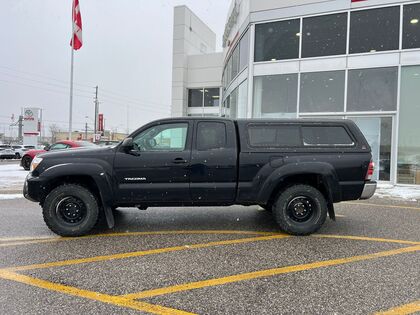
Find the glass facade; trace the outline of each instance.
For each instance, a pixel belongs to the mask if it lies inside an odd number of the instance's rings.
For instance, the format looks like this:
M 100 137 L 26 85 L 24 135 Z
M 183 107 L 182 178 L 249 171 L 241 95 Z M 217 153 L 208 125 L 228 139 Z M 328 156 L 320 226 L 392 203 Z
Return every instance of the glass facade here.
M 287 17 L 287 9 L 276 8 L 267 14 L 267 20 L 261 17 L 260 22 L 250 23 L 240 40 L 228 51 L 223 78 L 224 89 L 222 115 L 234 118 L 344 118 L 354 120 L 365 135 L 371 147 L 376 168 L 373 179 L 405 184 L 420 184 L 420 130 L 417 122 L 420 112 L 420 1 L 399 4 L 371 6 L 367 8 L 360 8 L 311 15 Z M 235 76 L 248 66 L 250 55 L 253 59 L 247 77 L 241 76 L 241 82 L 231 83 Z M 271 137 L 276 137 L 275 132 L 255 131 L 254 137 Z M 319 4 L 312 4 L 307 6 L 312 10 Z M 275 12 L 279 12 L 279 20 L 275 20 Z M 250 47 L 249 51 L 242 47 Z
M 419 122 L 420 116 L 420 66 L 402 67 L 401 80 L 400 105 L 399 116 L 398 149 L 397 182 L 405 184 L 420 184 L 420 126 Z

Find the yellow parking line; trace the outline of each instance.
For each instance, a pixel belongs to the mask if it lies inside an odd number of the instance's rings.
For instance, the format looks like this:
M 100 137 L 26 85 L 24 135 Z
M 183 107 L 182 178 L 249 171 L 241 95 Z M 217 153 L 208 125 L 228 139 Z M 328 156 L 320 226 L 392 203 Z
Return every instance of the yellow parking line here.
M 15 271 L 19 271 L 55 267 L 79 264 L 113 260 L 157 254 L 179 251 L 193 249 L 205 248 L 207 247 L 236 244 L 271 240 L 285 238 L 291 236 L 283 234 L 278 234 L 276 235 L 255 237 L 220 241 L 215 241 L 206 243 L 194 244 L 155 249 L 140 251 L 108 255 L 77 259 L 68 260 L 22 266 L 7 268 L 4 270 Z
M 378 242 L 391 243 L 395 243 L 413 245 L 420 245 L 420 242 L 403 240 L 388 239 L 382 238 L 377 238 L 358 236 L 339 235 L 319 234 L 313 234 L 312 237 L 324 238 L 343 239 L 358 240 L 369 241 Z
M 369 206 L 386 208 L 390 208 L 409 209 L 416 210 L 420 211 L 420 207 L 406 206 L 387 205 L 377 204 L 370 203 L 354 202 L 342 202 L 342 204 L 357 205 Z
M 416 312 L 420 312 L 420 300 L 414 302 L 400 306 L 390 309 L 389 310 L 375 313 L 375 315 L 401 315 L 412 314 Z
M 313 269 L 324 267 L 340 265 L 355 262 L 390 256 L 405 253 L 420 251 L 420 245 L 416 246 L 408 247 L 403 248 L 363 255 L 316 262 L 305 264 L 283 267 L 252 272 L 207 280 L 188 283 L 144 291 L 136 293 L 128 294 L 121 296 L 130 299 L 137 299 L 148 298 L 156 296 L 169 294 L 177 292 L 185 291 L 207 287 L 215 286 L 242 281 L 265 277 Z
M 185 235 L 194 234 L 209 234 L 222 235 L 226 234 L 235 235 L 274 235 L 279 233 L 273 232 L 245 231 L 225 230 L 176 230 L 174 231 L 160 231 L 138 232 L 105 233 L 99 234 L 90 235 L 79 237 L 33 237 L 35 238 L 27 237 L 20 237 L 4 238 L 0 238 L 0 242 L 6 242 L 0 244 L 0 247 L 16 246 L 21 245 L 33 244 L 51 242 L 87 239 L 101 237 L 113 237 L 136 236 L 163 235 L 178 235 L 187 234 Z
M 170 315 L 182 315 L 193 314 L 183 311 L 143 302 L 135 301 L 124 298 L 81 289 L 69 286 L 54 283 L 40 279 L 27 276 L 8 271 L 0 270 L 0 278 L 17 282 L 48 290 L 97 301 L 113 305 L 155 314 Z

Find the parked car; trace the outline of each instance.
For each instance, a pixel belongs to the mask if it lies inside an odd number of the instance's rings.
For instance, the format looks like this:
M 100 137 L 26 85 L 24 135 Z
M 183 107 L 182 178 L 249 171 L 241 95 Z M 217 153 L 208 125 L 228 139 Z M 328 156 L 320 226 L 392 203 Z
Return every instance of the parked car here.
M 35 149 L 35 146 L 29 145 L 18 145 L 14 144 L 12 146 L 15 152 L 15 158 L 19 159 L 24 155 L 26 151 L 30 150 Z
M 33 161 L 24 185 L 24 197 L 40 203 L 47 226 L 54 232 L 63 236 L 79 236 L 89 233 L 96 223 L 100 212 L 104 212 L 109 228 L 114 226 L 113 210 L 117 207 L 137 207 L 143 210 L 150 206 L 204 206 L 259 205 L 272 213 L 281 230 L 294 235 L 307 235 L 315 232 L 322 226 L 328 214 L 331 219 L 335 218 L 333 204 L 341 201 L 371 198 L 375 191 L 377 182 L 371 180 L 373 169 L 371 149 L 358 127 L 350 120 L 233 120 L 217 118 L 187 118 L 161 119 L 138 129 L 116 147 L 40 154 Z
M 30 170 L 30 166 L 32 161 L 36 155 L 50 151 L 69 149 L 85 147 L 97 147 L 96 145 L 90 142 L 84 141 L 76 141 L 64 140 L 55 143 L 50 146 L 45 146 L 43 150 L 36 149 L 27 151 L 22 157 L 20 166 L 21 165 L 25 170 Z
M 0 144 L 0 159 L 11 159 L 15 158 L 15 152 L 11 145 L 2 144 L 1 146 Z

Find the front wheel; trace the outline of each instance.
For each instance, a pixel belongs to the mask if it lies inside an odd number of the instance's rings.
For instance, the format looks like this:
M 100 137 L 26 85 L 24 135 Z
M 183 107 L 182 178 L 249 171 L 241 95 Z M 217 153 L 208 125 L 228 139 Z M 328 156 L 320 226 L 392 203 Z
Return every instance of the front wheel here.
M 98 203 L 94 195 L 85 187 L 75 184 L 64 184 L 52 190 L 47 196 L 43 205 L 43 214 L 44 220 L 49 228 L 55 233 L 62 236 L 81 236 L 89 233 L 96 224 L 99 217 L 99 208 Z
M 301 184 L 303 185 L 296 185 L 286 188 L 278 197 L 273 207 L 274 216 L 279 226 L 285 232 L 294 235 L 307 235 L 316 232 L 322 226 L 326 219 L 327 213 L 327 203 L 322 193 L 317 189 L 311 186 Z

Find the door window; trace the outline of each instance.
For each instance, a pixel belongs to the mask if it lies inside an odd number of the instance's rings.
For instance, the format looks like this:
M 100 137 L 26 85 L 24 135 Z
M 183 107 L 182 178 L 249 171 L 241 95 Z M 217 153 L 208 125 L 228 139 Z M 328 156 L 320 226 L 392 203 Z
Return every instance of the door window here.
M 214 149 L 225 148 L 227 140 L 226 137 L 226 124 L 219 122 L 199 122 L 197 129 L 197 150 L 201 151 Z
M 149 128 L 139 134 L 133 139 L 134 145 L 139 151 L 182 151 L 185 149 L 188 126 L 188 123 L 173 123 L 167 124 L 157 125 Z

